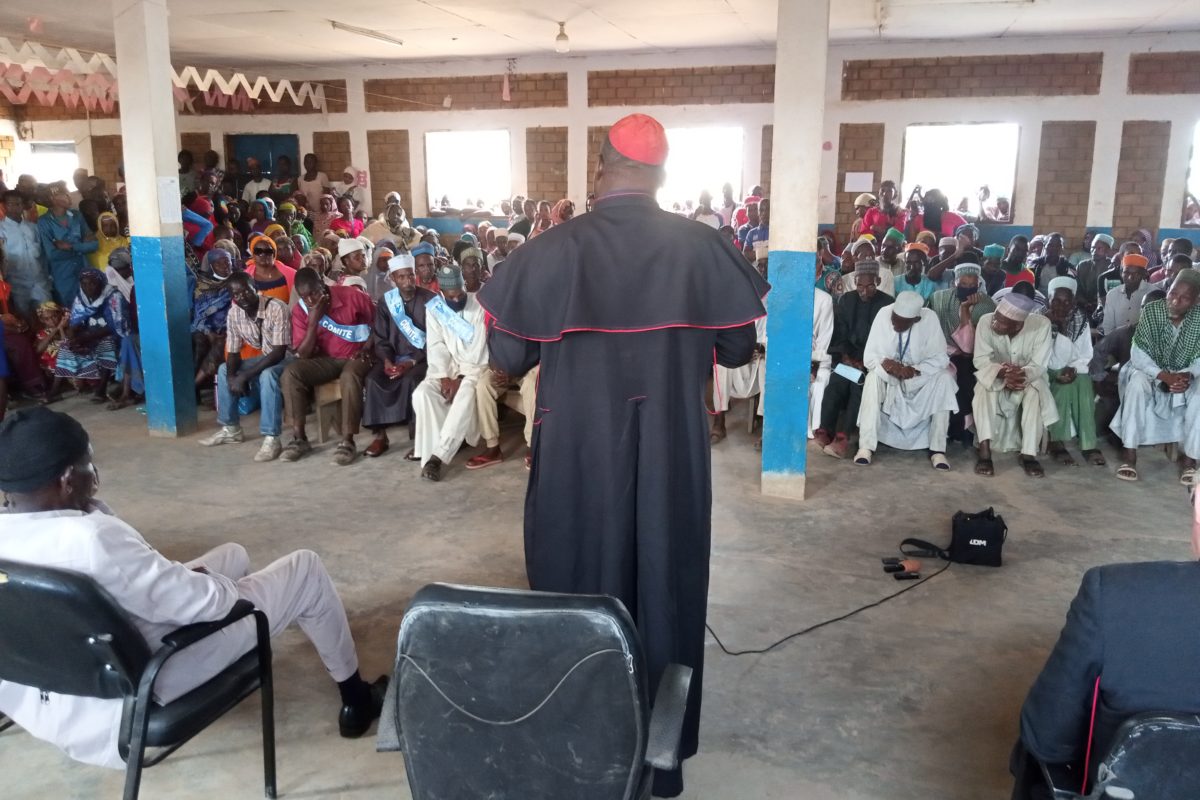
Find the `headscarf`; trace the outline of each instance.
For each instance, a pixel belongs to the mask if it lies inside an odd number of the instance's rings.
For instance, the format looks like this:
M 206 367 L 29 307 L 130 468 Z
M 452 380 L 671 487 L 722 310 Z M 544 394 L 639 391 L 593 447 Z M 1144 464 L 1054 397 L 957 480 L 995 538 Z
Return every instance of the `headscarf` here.
M 117 262 L 132 266 L 132 257 L 128 247 L 118 247 L 110 252 L 103 275 L 113 287 L 117 289 L 126 300 L 130 300 L 134 280 L 123 277 L 112 264 Z
M 96 236 L 98 244 L 97 250 L 89 254 L 89 260 L 95 269 L 102 271 L 106 270 L 109 260 L 109 256 L 115 249 L 123 247 L 128 248 L 130 244 L 129 236 L 121 235 L 121 227 L 117 215 L 109 210 L 98 214 Z M 103 232 L 103 221 L 110 218 L 116 226 L 117 235 L 109 237 Z
M 197 272 L 197 280 L 193 295 L 193 309 L 191 333 L 220 334 L 226 330 L 227 318 L 231 305 L 231 292 L 227 283 L 228 275 L 224 278 L 218 276 L 212 266 L 213 262 L 219 259 L 227 259 L 230 264 L 230 274 L 237 270 L 237 260 L 231 257 L 227 251 L 222 248 L 215 248 L 206 253 Z
M 263 209 L 265 221 L 274 221 L 274 205 L 266 198 L 258 198 L 252 201 L 255 204 L 260 205 Z
M 575 208 L 573 202 L 568 199 L 562 199 L 555 204 L 551 211 L 551 218 L 552 224 L 560 224 L 573 217 Z
M 1159 254 L 1155 244 L 1154 235 L 1149 229 L 1143 228 L 1138 228 L 1135 233 L 1141 234 L 1146 243 L 1140 246 L 1142 254 L 1148 258 L 1150 267 L 1157 264 Z
M 73 326 L 78 325 L 99 326 L 106 325 L 113 334 L 123 338 L 129 335 L 127 304 L 118 290 L 110 284 L 103 273 L 94 269 L 85 269 L 80 274 L 80 281 L 85 277 L 91 277 L 100 281 L 103 287 L 95 300 L 89 299 L 81 286 L 71 308 L 69 324 Z

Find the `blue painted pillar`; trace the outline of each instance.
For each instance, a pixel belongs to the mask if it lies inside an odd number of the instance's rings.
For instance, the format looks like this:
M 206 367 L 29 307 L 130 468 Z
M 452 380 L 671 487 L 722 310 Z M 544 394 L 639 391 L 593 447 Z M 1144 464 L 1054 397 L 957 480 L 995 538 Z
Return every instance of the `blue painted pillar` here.
M 120 114 L 139 325 L 146 390 L 149 431 L 152 436 L 184 436 L 195 430 L 197 421 L 191 342 L 189 327 L 191 303 L 186 284 L 178 177 L 175 120 L 166 0 L 112 0 L 119 87 Z
M 764 494 L 796 499 L 805 497 L 808 401 L 810 377 L 819 192 L 830 0 L 781 0 L 778 5 L 773 134 L 775 144 L 771 180 L 771 225 L 769 245 L 769 278 L 773 288 L 767 298 L 767 353 L 761 487 Z

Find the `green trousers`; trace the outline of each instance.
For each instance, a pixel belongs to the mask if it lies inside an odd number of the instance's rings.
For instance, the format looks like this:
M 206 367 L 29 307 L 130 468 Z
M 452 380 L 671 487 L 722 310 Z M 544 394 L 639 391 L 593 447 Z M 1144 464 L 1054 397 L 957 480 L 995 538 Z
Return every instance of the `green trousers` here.
M 1086 373 L 1079 373 L 1071 383 L 1063 384 L 1056 381 L 1059 370 L 1050 369 L 1048 373 L 1050 389 L 1059 413 L 1059 421 L 1048 427 L 1049 438 L 1053 441 L 1062 442 L 1071 439 L 1072 424 L 1078 435 L 1080 448 L 1085 451 L 1096 449 L 1097 444 L 1095 414 L 1095 396 L 1092 382 Z

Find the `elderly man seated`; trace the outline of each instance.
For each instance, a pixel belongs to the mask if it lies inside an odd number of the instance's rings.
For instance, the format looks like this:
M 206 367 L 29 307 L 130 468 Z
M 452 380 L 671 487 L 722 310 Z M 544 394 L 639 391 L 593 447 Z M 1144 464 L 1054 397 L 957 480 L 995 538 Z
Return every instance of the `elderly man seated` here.
M 892 298 L 880 292 L 880 266 L 875 260 L 858 261 L 853 277 L 855 291 L 843 293 L 835 307 L 834 332 L 828 351 L 837 361 L 822 400 L 820 427 L 814 433 L 814 438 L 825 454 L 842 459 L 848 454 L 849 438 L 857 424 L 866 370 L 863 360 L 865 347 L 873 323 L 880 310 L 892 302 Z
M 971 407 L 975 393 L 976 379 L 973 358 L 977 325 L 983 316 L 995 310 L 995 302 L 983 291 L 981 265 L 972 263 L 965 263 L 954 267 L 954 288 L 938 290 L 929 298 L 928 306 L 938 316 L 957 385 L 956 400 L 959 409 L 950 416 L 948 436 L 970 448 L 975 438 L 971 432 Z
M 814 431 L 820 423 L 824 393 L 830 379 L 832 364 L 832 359 L 828 351 L 832 339 L 834 324 L 834 300 L 832 295 L 827 291 L 817 287 L 814 296 L 813 331 L 809 393 L 809 417 L 807 435 L 810 439 L 814 438 Z M 832 273 L 834 281 L 839 285 L 842 279 L 837 273 Z M 826 282 L 822 281 L 819 285 L 824 286 Z M 841 292 L 840 287 L 837 291 L 840 297 Z
M 426 304 L 437 295 L 417 286 L 414 260 L 410 254 L 402 253 L 391 258 L 388 263 L 388 276 L 393 286 L 377 301 L 373 329 L 373 340 L 376 362 L 366 377 L 363 425 L 374 432 L 374 439 L 364 452 L 365 456 L 374 458 L 382 455 L 389 449 L 388 428 L 395 425 L 412 425 L 415 419 L 412 398 L 416 388 L 425 377 L 427 367 L 426 354 Z
M 509 393 L 511 385 L 516 381 L 521 400 L 521 411 L 525 420 L 523 433 L 526 446 L 524 462 L 527 469 L 531 467 L 531 448 L 534 422 L 536 414 L 536 397 L 538 377 L 540 372 L 540 366 L 515 379 L 496 367 L 489 367 L 476 385 L 476 409 L 479 431 L 485 447 L 484 451 L 468 460 L 466 468 L 472 470 L 488 467 L 503 462 L 503 454 L 499 445 L 500 439 L 498 402 Z
M 297 272 L 295 286 L 299 301 L 291 313 L 292 342 L 296 357 L 284 370 L 282 377 L 285 415 L 292 425 L 292 440 L 283 448 L 282 459 L 293 463 L 313 451 L 306 434 L 306 419 L 312 394 L 319 385 L 336 380 L 341 384 L 341 440 L 336 447 L 334 463 L 340 466 L 350 465 L 356 458 L 354 437 L 358 432 L 362 416 L 364 378 L 371 368 L 373 355 L 367 346 L 375 316 L 375 307 L 366 293 L 354 287 L 327 286 L 313 268 L 303 268 Z
M 0 488 L 8 498 L 8 513 L 2 515 L 4 536 L 0 536 L 0 558 L 80 572 L 93 578 L 122 607 L 153 650 L 165 635 L 186 624 L 222 620 L 239 599 L 247 599 L 266 614 L 273 637 L 298 622 L 340 691 L 342 707 L 337 720 L 342 737 L 362 737 L 380 712 L 388 677 L 369 684 L 360 677 L 354 642 L 341 600 L 319 557 L 313 551 L 298 550 L 253 573 L 244 547 L 226 543 L 186 565 L 163 557 L 136 531 L 94 498 L 98 483 L 87 432 L 72 417 L 43 408 L 16 411 L 0 424 Z M 35 737 L 54 744 L 72 758 L 89 764 L 124 769 L 116 735 L 122 716 L 123 701 L 60 695 L 0 680 L 0 710 Z M 212 678 L 256 645 L 254 620 L 245 619 L 174 656 L 164 667 L 156 684 L 156 700 L 167 704 Z
M 1195 485 L 1196 460 L 1200 455 L 1200 296 L 1200 270 L 1186 269 L 1177 276 L 1166 299 L 1146 304 L 1134 334 L 1130 360 L 1121 371 L 1119 382 L 1120 407 L 1111 427 L 1123 442 L 1122 463 L 1117 472 L 1119 478 L 1130 481 L 1137 480 L 1136 449 L 1144 445 L 1176 443 L 1183 452 L 1181 483 L 1190 487 Z
M 934 311 L 923 308 L 923 299 L 916 291 L 899 292 L 894 303 L 878 313 L 871 327 L 863 357 L 866 374 L 859 416 L 859 448 L 853 462 L 861 466 L 869 466 L 880 441 L 897 449 L 928 449 L 933 467 L 941 471 L 949 470 L 945 449 L 950 412 L 957 411 L 954 383 L 939 321 Z
M 973 413 L 978 441 L 978 457 L 975 473 L 991 477 L 994 473 L 992 451 L 993 445 L 1003 452 L 1020 450 L 1019 460 L 1028 476 L 1043 477 L 1045 473 L 1036 458 L 1045 426 L 1058 421 L 1058 411 L 1046 380 L 1051 346 L 1050 321 L 1035 312 L 1037 305 L 1034 300 L 1014 292 L 998 302 L 996 312 L 983 316 L 977 328 L 974 360 L 977 382 L 973 406 Z
M 1121 284 L 1107 292 L 1100 329 L 1102 333 L 1109 333 L 1126 324 L 1136 325 L 1140 318 L 1143 295 L 1157 287 L 1148 282 L 1148 258 L 1139 254 L 1129 254 L 1122 257 Z
M 1038 800 L 1049 797 L 1037 761 L 1072 775 L 1070 790 L 1082 785 L 1091 731 L 1091 764 L 1104 757 L 1121 722 L 1134 714 L 1153 711 L 1195 712 L 1200 706 L 1200 690 L 1195 669 L 1200 660 L 1200 642 L 1195 623 L 1200 611 L 1200 569 L 1195 562 L 1161 561 L 1100 566 L 1087 571 L 1067 614 L 1062 633 L 1024 701 L 1020 716 L 1020 735 L 1009 765 L 1016 779 L 1012 800 Z M 1200 559 L 1200 495 L 1194 497 L 1192 548 L 1194 556 Z
M 1097 467 L 1107 464 L 1097 447 L 1095 412 L 1095 394 L 1089 371 L 1093 350 L 1091 330 L 1084 313 L 1078 306 L 1075 294 L 1078 282 L 1073 277 L 1061 276 L 1049 280 L 1050 303 L 1047 316 L 1051 324 L 1051 351 L 1048 364 L 1049 387 L 1057 408 L 1059 420 L 1049 427 L 1049 453 L 1065 466 L 1077 465 L 1063 442 L 1077 434 L 1083 457 Z
M 713 394 L 712 398 L 714 411 L 710 434 L 710 442 L 715 444 L 727 437 L 726 416 L 729 409 L 731 400 L 760 397 L 763 389 L 765 374 L 764 358 L 766 350 L 766 317 L 761 317 L 755 322 L 756 340 L 755 351 L 751 361 L 742 367 L 730 368 L 718 364 L 713 367 Z M 757 409 L 750 412 L 757 413 Z
M 440 293 L 426 304 L 426 348 L 428 369 L 425 380 L 414 390 L 413 403 L 416 416 L 414 459 L 422 463 L 421 477 L 435 482 L 440 480 L 443 466 L 449 463 L 465 441 L 474 442 L 479 439 L 476 386 L 487 368 L 488 360 L 484 311 L 474 296 L 465 291 L 461 270 L 451 263 L 436 270 Z

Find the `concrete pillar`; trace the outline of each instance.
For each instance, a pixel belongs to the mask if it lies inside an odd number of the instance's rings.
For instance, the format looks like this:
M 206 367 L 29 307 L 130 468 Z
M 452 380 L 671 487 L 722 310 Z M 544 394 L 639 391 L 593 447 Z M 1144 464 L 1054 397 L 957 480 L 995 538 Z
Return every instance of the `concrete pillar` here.
M 772 185 L 769 257 L 768 334 L 765 397 L 762 488 L 764 494 L 796 499 L 804 499 L 807 446 L 808 391 L 810 376 L 819 186 L 821 165 L 830 0 L 789 0 L 778 3 L 777 48 L 775 77 Z
M 196 427 L 197 415 L 194 391 L 194 373 L 189 326 L 191 299 L 187 291 L 178 178 L 175 120 L 166 6 L 165 0 L 112 0 L 118 73 L 120 113 L 133 257 L 150 435 L 177 436 L 190 434 Z

